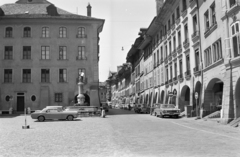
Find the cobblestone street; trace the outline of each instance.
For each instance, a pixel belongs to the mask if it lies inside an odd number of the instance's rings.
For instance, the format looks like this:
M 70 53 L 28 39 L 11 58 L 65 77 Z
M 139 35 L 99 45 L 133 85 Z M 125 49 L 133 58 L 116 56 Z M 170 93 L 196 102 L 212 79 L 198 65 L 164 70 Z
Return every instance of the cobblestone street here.
M 190 119 L 186 118 L 177 119 L 165 118 L 158 118 L 145 114 L 136 114 L 131 111 L 116 109 L 111 109 L 106 118 L 94 117 L 85 117 L 79 118 L 74 121 L 50 121 L 40 122 L 33 120 L 28 115 L 27 119 L 31 129 L 22 129 L 24 122 L 24 116 L 18 116 L 14 117 L 4 116 L 0 116 L 0 156 L 7 156 L 11 157 L 18 156 L 44 156 L 79 156 L 86 157 L 90 156 L 97 157 L 154 157 L 163 156 L 186 157 L 190 156 L 199 157 L 203 156 L 230 157 L 240 157 L 240 129 L 234 128 L 216 123 L 216 122 Z

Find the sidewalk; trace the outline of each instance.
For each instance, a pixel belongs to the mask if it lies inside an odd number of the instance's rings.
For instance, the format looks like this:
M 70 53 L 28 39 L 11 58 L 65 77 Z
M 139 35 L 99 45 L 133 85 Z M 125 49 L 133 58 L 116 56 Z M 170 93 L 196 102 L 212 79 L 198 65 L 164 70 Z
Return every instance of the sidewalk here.
M 196 117 L 189 117 L 191 118 L 186 117 L 182 117 L 181 119 L 186 122 L 192 123 L 192 124 L 196 123 L 194 124 L 199 124 L 205 126 L 210 126 L 220 128 L 224 128 L 232 130 L 235 130 L 240 132 L 240 127 L 233 127 L 227 124 L 227 125 L 221 123 L 221 118 L 210 118 L 206 120 L 207 119 L 197 119 L 196 121 Z

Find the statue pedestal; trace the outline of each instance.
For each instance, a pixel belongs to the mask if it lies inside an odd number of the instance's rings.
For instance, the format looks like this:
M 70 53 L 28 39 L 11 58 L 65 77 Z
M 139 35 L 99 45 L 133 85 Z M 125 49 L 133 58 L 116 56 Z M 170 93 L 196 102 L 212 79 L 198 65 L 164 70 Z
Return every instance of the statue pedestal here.
M 78 102 L 77 105 L 80 106 L 84 106 L 85 98 L 85 96 L 83 94 L 83 85 L 85 85 L 81 82 L 79 82 L 78 85 L 78 94 L 77 98 Z

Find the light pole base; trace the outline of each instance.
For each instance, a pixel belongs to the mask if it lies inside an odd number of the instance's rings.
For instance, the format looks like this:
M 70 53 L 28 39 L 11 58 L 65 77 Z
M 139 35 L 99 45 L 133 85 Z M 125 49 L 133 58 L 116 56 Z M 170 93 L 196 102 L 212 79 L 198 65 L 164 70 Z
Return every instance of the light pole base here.
M 22 129 L 30 129 L 30 126 L 28 125 L 24 125 L 26 126 L 22 126 Z

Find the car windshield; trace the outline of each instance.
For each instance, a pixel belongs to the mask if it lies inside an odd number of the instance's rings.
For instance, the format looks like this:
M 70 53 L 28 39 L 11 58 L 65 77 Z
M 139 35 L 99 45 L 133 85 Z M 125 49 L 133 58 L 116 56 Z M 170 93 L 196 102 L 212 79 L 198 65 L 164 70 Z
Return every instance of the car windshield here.
M 173 104 L 165 104 L 160 107 L 162 108 L 175 108 L 175 105 Z

